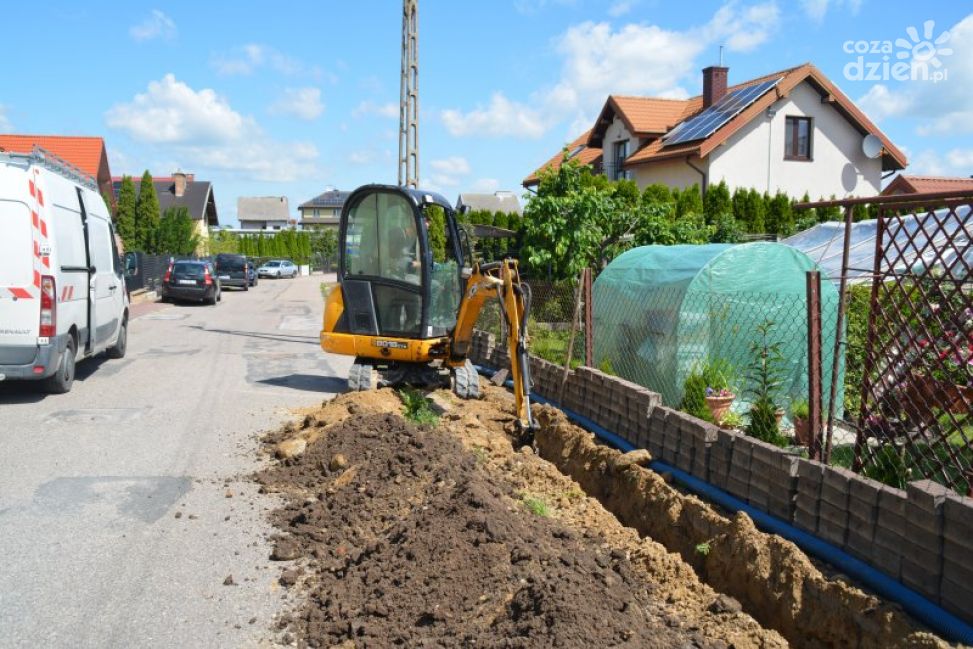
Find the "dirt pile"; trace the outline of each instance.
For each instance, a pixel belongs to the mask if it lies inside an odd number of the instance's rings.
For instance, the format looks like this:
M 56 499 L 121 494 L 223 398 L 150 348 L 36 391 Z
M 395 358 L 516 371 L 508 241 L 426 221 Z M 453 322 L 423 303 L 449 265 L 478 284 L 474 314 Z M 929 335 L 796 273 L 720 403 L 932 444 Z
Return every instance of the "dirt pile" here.
M 389 390 L 365 395 L 346 395 L 305 416 L 303 423 L 267 439 L 274 445 L 293 437 L 308 442 L 302 453 L 276 463 L 258 476 L 266 489 L 283 493 L 287 504 L 273 514 L 274 523 L 284 532 L 273 552 L 279 558 L 297 559 L 281 575 L 281 583 L 307 590 L 307 605 L 280 621 L 303 644 L 314 647 L 459 646 L 492 647 L 773 647 L 785 644 L 776 633 L 763 630 L 730 598 L 721 597 L 697 581 L 690 567 L 653 542 L 638 539 L 548 463 L 527 452 L 515 452 L 502 430 L 510 415 L 486 402 L 458 405 L 439 428 L 417 428 L 397 415 L 398 401 Z

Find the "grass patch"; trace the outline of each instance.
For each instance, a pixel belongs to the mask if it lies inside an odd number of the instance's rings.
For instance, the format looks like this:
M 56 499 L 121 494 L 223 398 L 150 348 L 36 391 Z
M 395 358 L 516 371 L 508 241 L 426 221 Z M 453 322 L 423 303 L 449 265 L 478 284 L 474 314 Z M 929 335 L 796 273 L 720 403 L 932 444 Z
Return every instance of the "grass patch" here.
M 704 556 L 708 556 L 711 550 L 710 542 L 703 542 L 696 545 L 694 549 L 697 554 Z
M 410 388 L 405 388 L 398 391 L 398 394 L 403 404 L 403 413 L 405 418 L 418 425 L 436 425 L 439 421 L 439 416 L 432 408 L 431 401 L 420 391 Z
M 535 515 L 543 517 L 549 517 L 551 513 L 549 505 L 542 499 L 538 497 L 525 494 L 521 496 L 524 505 L 528 511 Z
M 489 456 L 487 449 L 481 446 L 473 446 L 472 452 L 478 464 L 482 464 L 486 462 Z

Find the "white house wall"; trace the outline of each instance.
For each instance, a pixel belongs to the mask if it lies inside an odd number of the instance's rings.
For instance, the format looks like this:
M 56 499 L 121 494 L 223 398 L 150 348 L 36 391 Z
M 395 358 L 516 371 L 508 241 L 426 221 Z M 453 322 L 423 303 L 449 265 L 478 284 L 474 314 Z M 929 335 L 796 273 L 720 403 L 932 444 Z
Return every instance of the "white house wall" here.
M 772 193 L 780 190 L 791 196 L 800 197 L 807 191 L 812 199 L 824 197 L 870 196 L 878 194 L 881 188 L 881 160 L 865 158 L 860 147 L 864 136 L 831 105 L 821 101 L 821 95 L 806 82 L 793 89 L 788 97 L 774 104 L 774 117 L 758 116 L 710 154 L 710 184 L 723 180 L 731 187 L 751 187 Z M 812 117 L 812 161 L 784 160 L 787 116 Z
M 673 188 L 683 188 L 702 183 L 702 177 L 698 172 L 688 165 L 684 158 L 678 158 L 645 165 L 639 165 L 631 168 L 632 178 L 641 190 L 651 184 L 660 183 Z M 692 164 L 705 172 L 708 166 L 706 160 L 694 159 Z

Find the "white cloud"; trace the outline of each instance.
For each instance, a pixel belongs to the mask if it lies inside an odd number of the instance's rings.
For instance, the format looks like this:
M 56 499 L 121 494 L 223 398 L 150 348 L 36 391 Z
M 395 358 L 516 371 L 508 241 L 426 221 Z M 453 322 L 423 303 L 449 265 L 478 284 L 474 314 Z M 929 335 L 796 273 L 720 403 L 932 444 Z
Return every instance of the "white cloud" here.
M 357 149 L 348 154 L 348 159 L 352 164 L 361 165 L 366 165 L 374 163 L 378 161 L 381 153 L 374 149 L 368 148 L 364 149 Z
M 314 87 L 304 87 L 302 88 L 289 88 L 285 89 L 283 96 L 270 106 L 269 110 L 273 114 L 290 115 L 306 121 L 315 120 L 323 114 L 325 107 L 321 100 L 321 90 Z
M 843 6 L 847 6 L 852 15 L 857 15 L 861 6 L 862 0 L 801 0 L 801 4 L 806 14 L 813 20 L 818 23 L 822 22 L 831 7 L 837 8 Z
M 288 182 L 304 178 L 310 178 L 316 176 L 316 161 L 319 153 L 314 145 L 306 142 L 296 142 L 282 143 L 263 138 L 234 142 L 231 146 L 215 147 L 190 147 L 185 150 L 185 154 L 196 166 L 207 167 L 237 174 L 258 180 L 272 182 Z
M 136 140 L 155 143 L 220 142 L 240 139 L 245 130 L 252 126 L 252 121 L 233 110 L 226 101 L 211 89 L 194 90 L 170 73 L 161 80 L 149 82 L 147 93 L 136 94 L 131 102 L 115 104 L 105 113 L 108 126 L 125 131 Z
M 441 117 L 448 131 L 455 136 L 477 135 L 494 136 L 508 136 L 530 138 L 540 138 L 548 128 L 538 111 L 520 103 L 510 101 L 502 93 L 498 92 L 493 95 L 490 104 L 486 107 L 480 106 L 466 113 L 454 109 L 442 110 Z
M 175 38 L 177 34 L 177 29 L 173 20 L 163 12 L 157 9 L 153 9 L 149 15 L 140 23 L 129 28 L 129 33 L 132 38 L 137 41 L 145 41 L 157 39 L 171 40 Z
M 950 36 L 949 43 L 954 53 L 942 56 L 943 69 L 948 75 L 946 79 L 938 82 L 923 80 L 901 82 L 893 88 L 885 84 L 875 84 L 859 100 L 859 104 L 870 117 L 878 121 L 888 118 L 908 118 L 916 121 L 916 132 L 921 136 L 938 135 L 954 136 L 973 133 L 973 13 L 949 30 Z
M 2 104 L 0 104 L 0 131 L 6 131 L 8 132 L 13 130 L 13 126 L 6 114 L 6 107 Z
M 577 4 L 577 0 L 514 0 L 514 7 L 517 12 L 526 15 L 533 15 L 548 7 L 568 6 Z
M 430 165 L 434 170 L 438 172 L 455 176 L 458 175 L 468 175 L 471 171 L 470 165 L 466 159 L 460 156 L 454 156 L 448 158 L 435 160 L 431 161 Z
M 399 105 L 393 102 L 381 103 L 376 103 L 370 100 L 364 100 L 352 111 L 352 115 L 357 119 L 366 116 L 377 116 L 385 118 L 399 118 Z
M 253 118 L 241 115 L 212 89 L 195 90 L 169 73 L 162 80 L 149 82 L 147 92 L 138 94 L 130 101 L 114 105 L 105 114 L 107 125 L 126 133 L 135 141 L 155 147 L 169 157 L 177 159 L 184 168 L 192 167 L 202 172 L 207 169 L 227 172 L 251 179 L 276 182 L 290 181 L 315 175 L 318 150 L 308 142 L 279 142 L 266 135 Z
M 926 149 L 911 157 L 909 167 L 905 173 L 923 175 L 954 176 L 969 177 L 973 172 L 973 148 L 953 148 L 944 153 L 930 149 Z
M 914 102 L 912 97 L 905 94 L 891 91 L 888 86 L 878 83 L 871 87 L 866 94 L 858 99 L 857 104 L 870 118 L 876 121 L 881 121 L 888 117 L 896 117 L 906 114 L 912 109 Z
M 608 8 L 608 14 L 613 17 L 619 17 L 628 13 L 638 4 L 638 0 L 617 0 Z
M 725 44 L 729 51 L 749 52 L 769 40 L 778 28 L 780 16 L 776 2 L 770 1 L 746 6 L 732 2 L 720 8 L 707 23 L 681 31 L 666 29 L 652 24 L 632 23 L 615 29 L 607 22 L 585 22 L 568 28 L 554 43 L 555 52 L 563 59 L 559 79 L 555 83 L 532 94 L 528 102 L 513 101 L 497 91 L 489 105 L 465 112 L 455 109 L 443 111 L 441 117 L 452 135 L 506 136 L 538 138 L 556 124 L 568 119 L 589 125 L 609 94 L 629 94 L 681 98 L 698 92 L 700 81 L 698 58 L 706 51 L 714 51 L 717 45 Z M 683 85 L 688 79 L 692 94 Z
M 470 186 L 471 191 L 475 193 L 493 193 L 499 189 L 499 180 L 492 178 L 481 178 L 473 182 Z
M 287 76 L 308 75 L 319 78 L 323 75 L 319 67 L 308 67 L 299 60 L 276 49 L 267 45 L 255 43 L 250 43 L 236 49 L 230 53 L 215 55 L 210 62 L 211 66 L 219 74 L 229 76 L 243 76 L 251 74 L 259 69 L 268 69 Z

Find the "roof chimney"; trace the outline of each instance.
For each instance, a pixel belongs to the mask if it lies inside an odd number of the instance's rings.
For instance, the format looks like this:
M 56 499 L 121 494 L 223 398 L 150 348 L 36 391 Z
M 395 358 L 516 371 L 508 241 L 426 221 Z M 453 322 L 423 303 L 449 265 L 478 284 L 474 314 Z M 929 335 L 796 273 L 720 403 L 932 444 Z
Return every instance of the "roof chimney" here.
M 703 107 L 707 108 L 716 103 L 727 93 L 727 84 L 728 68 L 721 66 L 710 66 L 703 69 Z
M 187 176 L 184 172 L 176 170 L 173 174 L 175 197 L 181 197 L 185 194 L 187 182 Z

